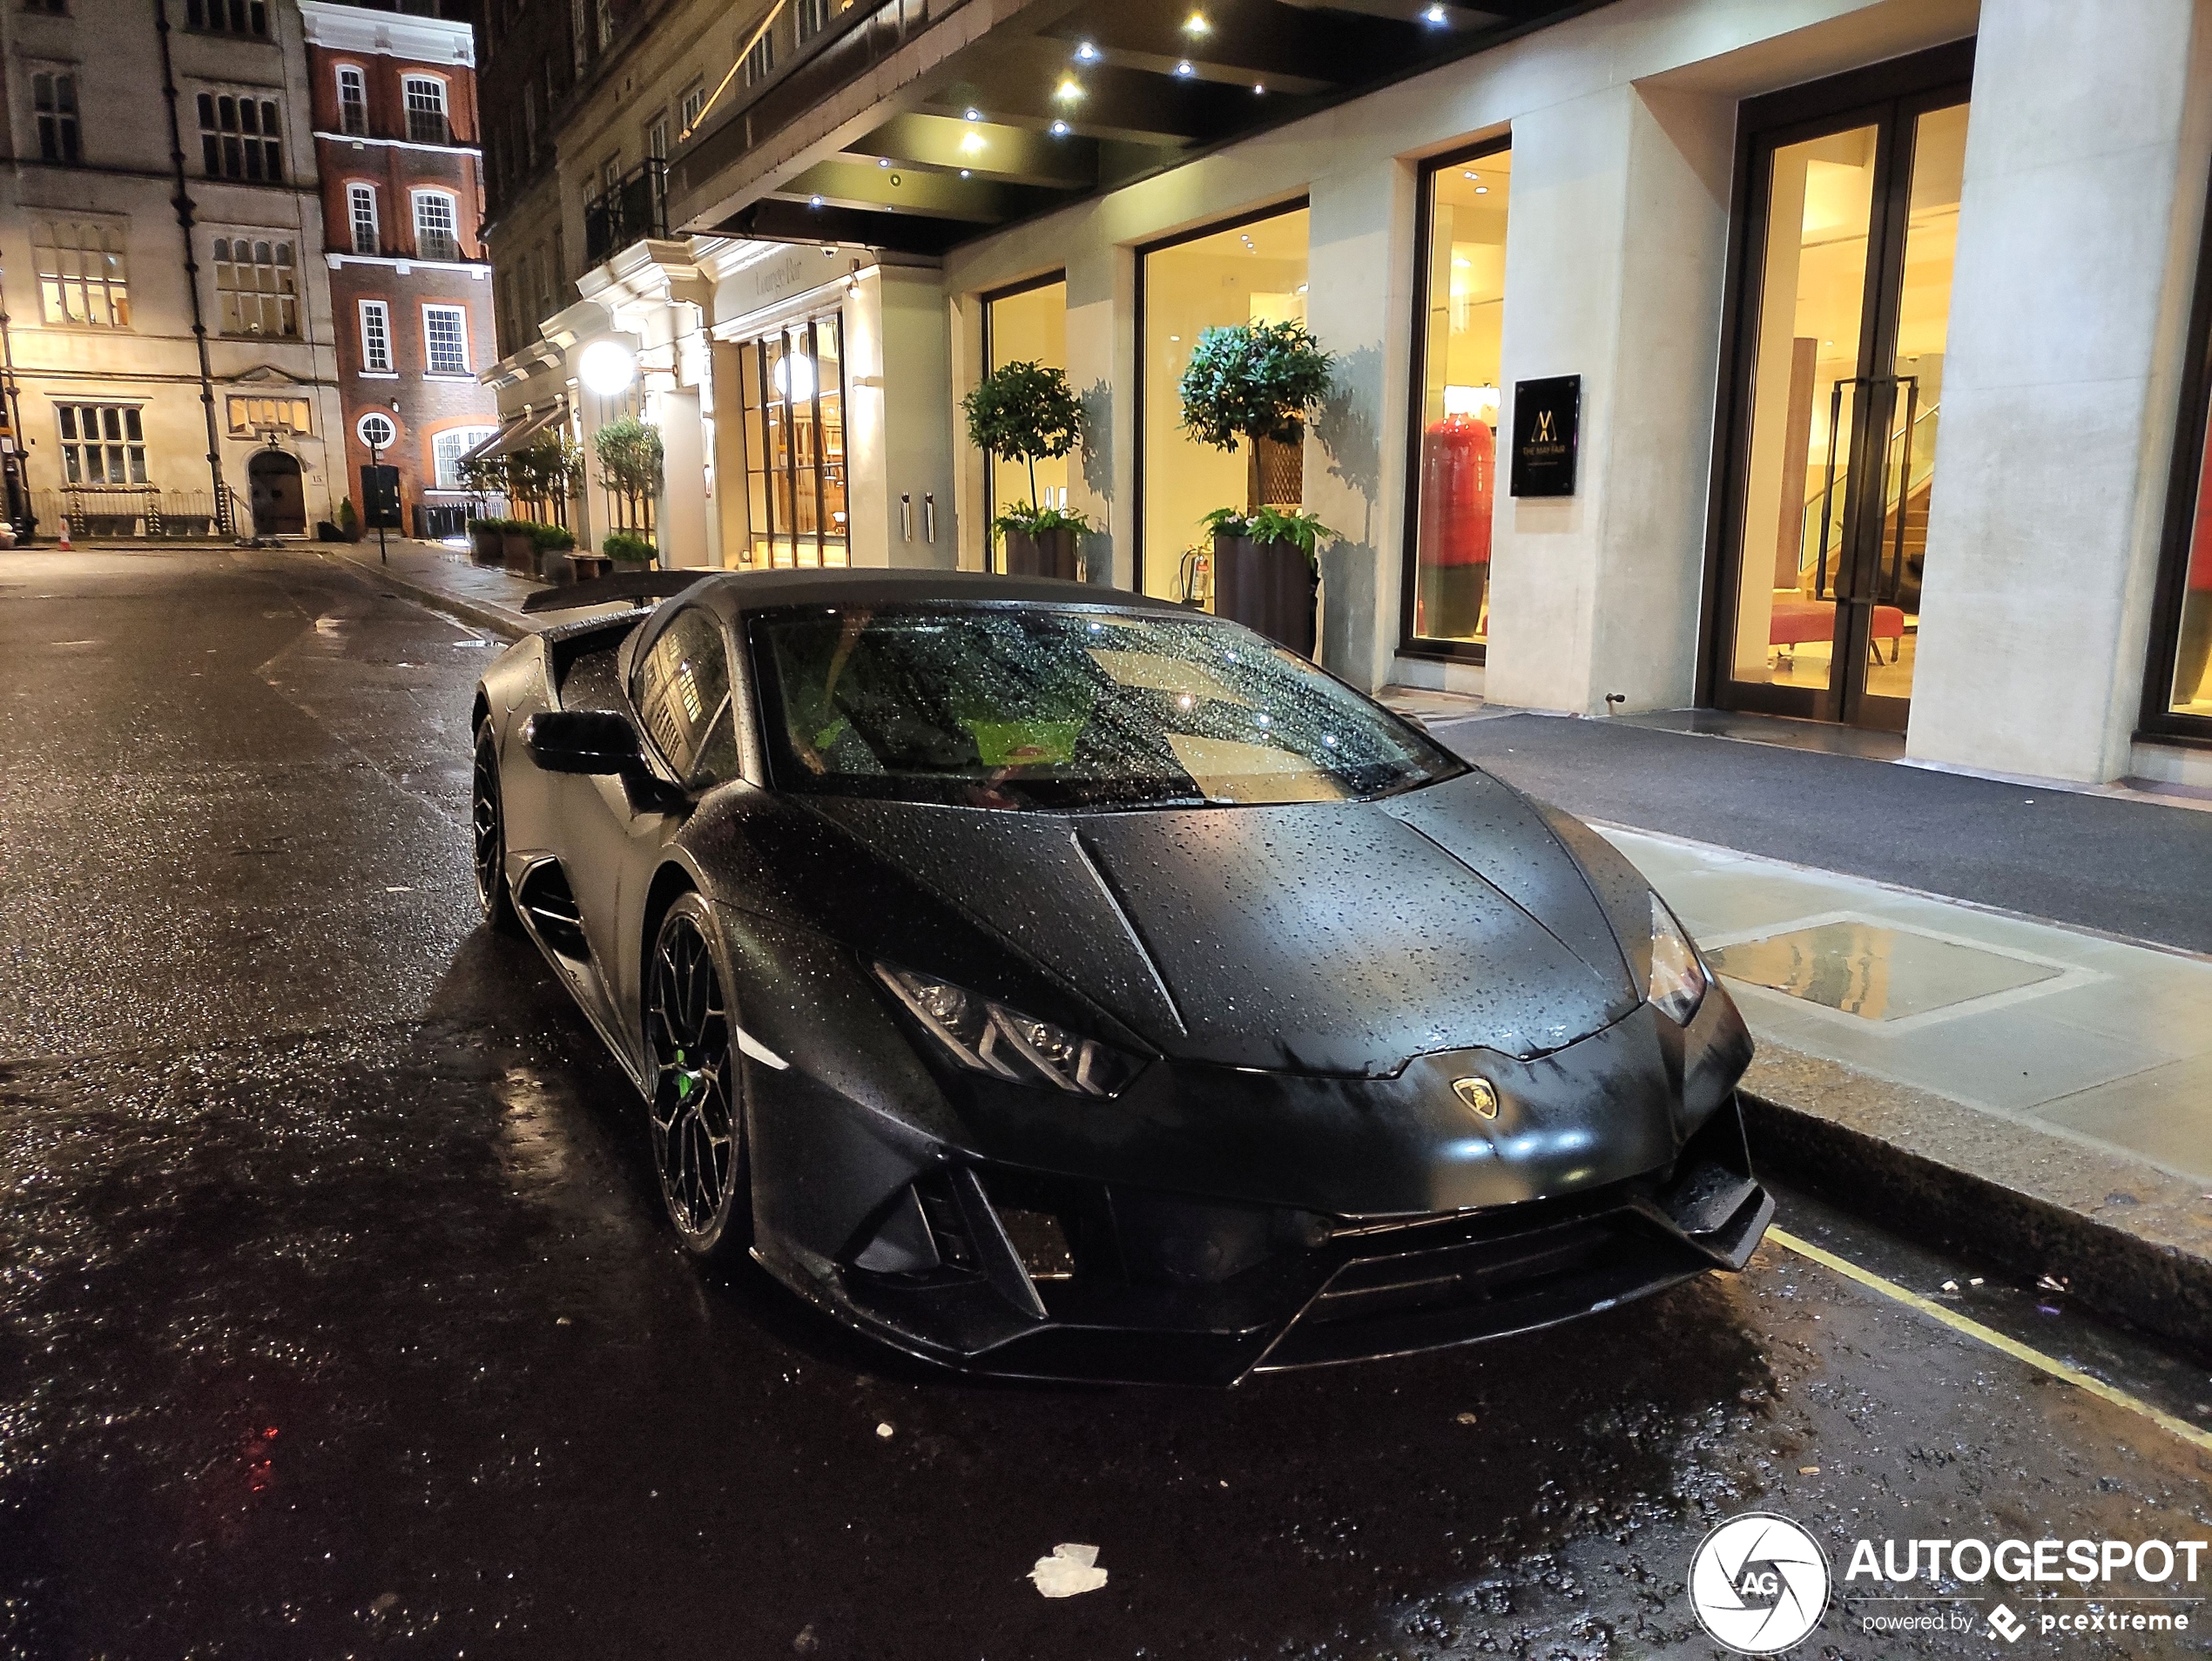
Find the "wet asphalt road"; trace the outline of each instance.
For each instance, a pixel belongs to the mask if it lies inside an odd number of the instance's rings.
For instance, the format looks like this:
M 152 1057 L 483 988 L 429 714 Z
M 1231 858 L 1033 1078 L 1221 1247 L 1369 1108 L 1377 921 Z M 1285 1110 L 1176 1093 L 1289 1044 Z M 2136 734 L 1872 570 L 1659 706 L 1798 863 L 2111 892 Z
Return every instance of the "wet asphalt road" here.
M 2205 1537 L 2212 1455 L 1770 1246 L 1740 1280 L 1706 1280 L 1560 1331 L 1422 1359 L 1258 1380 L 1231 1393 L 1042 1388 L 946 1381 L 861 1350 L 752 1273 L 703 1280 L 661 1223 L 635 1099 L 531 953 L 474 926 L 465 844 L 468 688 L 494 646 L 307 554 L 0 555 L 0 1651 L 24 1657 L 1231 1658 L 1710 1657 L 1683 1591 L 1691 1548 L 1716 1520 L 1757 1507 L 1807 1523 L 1838 1561 L 1857 1535 Z M 2202 1420 L 2206 1375 L 1992 1282 L 1966 1305 Z M 2161 1654 L 2154 1638 L 1869 1637 L 1840 1606 L 1797 1654 Z M 1925 1290 L 1968 1273 L 1798 1205 L 1791 1225 Z M 1105 1589 L 1048 1602 L 1023 1576 L 1057 1542 L 1096 1543 Z

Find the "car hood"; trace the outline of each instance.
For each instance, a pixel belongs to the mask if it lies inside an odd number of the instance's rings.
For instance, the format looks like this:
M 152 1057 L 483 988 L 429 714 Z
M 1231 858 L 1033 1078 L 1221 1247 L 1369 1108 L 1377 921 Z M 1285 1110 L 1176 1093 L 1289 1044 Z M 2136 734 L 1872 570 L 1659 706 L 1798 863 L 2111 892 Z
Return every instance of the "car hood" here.
M 1555 1050 L 1621 1018 L 1640 1001 L 1611 930 L 1580 869 L 1530 802 L 1485 774 L 1474 773 L 1386 800 L 1063 814 L 1009 812 L 844 798 L 814 798 L 808 805 L 910 881 L 963 913 L 1050 978 L 1097 1004 L 1168 1057 L 1232 1066 L 1340 1075 L 1392 1075 L 1417 1054 L 1480 1047 L 1523 1057 Z M 946 972 L 915 951 L 913 967 Z

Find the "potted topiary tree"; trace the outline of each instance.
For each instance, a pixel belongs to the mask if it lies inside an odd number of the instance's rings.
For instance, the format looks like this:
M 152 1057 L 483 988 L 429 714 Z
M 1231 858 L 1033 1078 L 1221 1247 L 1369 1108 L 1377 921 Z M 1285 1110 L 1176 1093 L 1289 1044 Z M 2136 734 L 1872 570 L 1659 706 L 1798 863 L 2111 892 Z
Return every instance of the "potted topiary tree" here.
M 1313 650 L 1318 540 L 1335 534 L 1301 510 L 1304 420 L 1321 407 L 1331 384 L 1334 361 L 1300 322 L 1288 321 L 1207 328 L 1201 333 L 1179 383 L 1184 429 L 1201 442 L 1230 452 L 1244 444 L 1249 460 L 1245 510 L 1218 509 L 1203 522 L 1212 534 L 1215 612 L 1247 625 L 1309 656 Z
M 995 459 L 1024 463 L 1031 484 L 1028 499 L 1006 506 L 991 523 L 990 534 L 1004 540 L 1006 572 L 1079 580 L 1082 573 L 1077 537 L 1092 530 L 1083 514 L 1038 504 L 1035 460 L 1065 457 L 1080 439 L 1081 406 L 1062 370 L 1033 361 L 1017 361 L 1001 366 L 967 395 L 962 402 L 970 442 Z
M 644 510 L 660 494 L 664 479 L 664 448 L 659 429 L 630 415 L 600 427 L 594 437 L 594 447 L 600 464 L 602 486 L 620 500 L 622 529 L 634 531 L 644 519 Z
M 601 553 L 613 567 L 627 571 L 641 571 L 651 566 L 657 551 L 650 540 L 628 532 L 616 531 L 609 534 L 603 540 Z
M 1322 539 L 1337 540 L 1340 536 L 1312 514 L 1264 506 L 1246 515 L 1226 508 L 1213 510 L 1201 523 L 1212 539 L 1214 613 L 1242 623 L 1303 656 L 1314 657 L 1317 646 L 1318 549 Z
M 536 532 L 538 527 L 534 521 L 509 518 L 501 521 L 503 569 L 511 574 L 534 577 L 537 573 Z
M 508 493 L 506 456 L 478 456 L 460 463 L 456 476 L 462 487 L 482 499 Z M 501 521 L 496 517 L 480 517 L 469 519 L 465 526 L 470 539 L 472 561 L 480 565 L 495 565 L 502 563 Z
M 538 524 L 531 528 L 531 538 L 535 547 L 536 574 L 543 579 L 550 582 L 573 581 L 577 574 L 568 557 L 577 545 L 574 533 L 559 525 Z

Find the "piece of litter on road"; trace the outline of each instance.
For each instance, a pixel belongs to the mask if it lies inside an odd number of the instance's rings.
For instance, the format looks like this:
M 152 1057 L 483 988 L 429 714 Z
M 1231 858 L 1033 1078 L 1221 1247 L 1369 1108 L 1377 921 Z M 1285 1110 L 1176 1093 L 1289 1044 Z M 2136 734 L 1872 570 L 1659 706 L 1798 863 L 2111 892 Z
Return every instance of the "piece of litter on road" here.
M 889 1440 L 894 1434 L 894 1427 L 889 1422 L 879 1422 L 876 1428 L 876 1434 L 879 1438 Z
M 1971 1277 L 1968 1284 L 1972 1286 L 1979 1286 L 1985 1284 L 1984 1278 L 1980 1277 Z
M 385 892 L 394 894 L 413 893 L 414 889 L 411 886 L 387 885 Z
M 1478 1422 L 1477 1415 L 1470 1411 L 1462 1411 L 1455 1415 L 1455 1422 L 1466 1426 L 1472 1426 Z
M 1960 1289 L 1956 1280 L 1946 1280 L 1942 1283 L 1941 1290 L 1946 1293 L 1956 1293 Z
M 1038 1559 L 1028 1575 L 1042 1596 L 1055 1598 L 1073 1596 L 1103 1587 L 1108 1581 L 1108 1571 L 1095 1565 L 1099 1549 L 1094 1544 L 1062 1543 L 1055 1546 L 1050 1556 Z
M 571 1318 L 565 1315 L 556 1317 L 556 1325 L 563 1326 L 568 1326 L 572 1324 Z
M 1797 1468 L 1798 1474 L 1804 1475 L 1817 1475 L 1820 1473 L 1821 1468 L 1817 1465 L 1809 1465 Z
M 2063 1293 L 2067 1290 L 2067 1283 L 2065 1278 L 2046 1274 L 2039 1278 L 2037 1284 L 2039 1287 L 2048 1291 Z

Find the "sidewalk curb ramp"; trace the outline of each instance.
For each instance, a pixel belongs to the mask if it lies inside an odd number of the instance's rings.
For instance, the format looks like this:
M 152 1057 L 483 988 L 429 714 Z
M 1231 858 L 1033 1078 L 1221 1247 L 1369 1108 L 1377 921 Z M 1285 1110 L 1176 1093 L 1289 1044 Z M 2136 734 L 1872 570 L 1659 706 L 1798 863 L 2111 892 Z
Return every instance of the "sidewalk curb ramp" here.
M 2062 1297 L 2175 1344 L 2198 1362 L 2212 1364 L 2212 1260 L 1883 1139 L 1825 1116 L 1746 1090 L 1740 1093 L 1755 1170 L 1773 1174 L 1829 1202 L 1933 1247 L 1979 1261 L 2033 1289 L 2046 1275 L 2064 1282 Z

